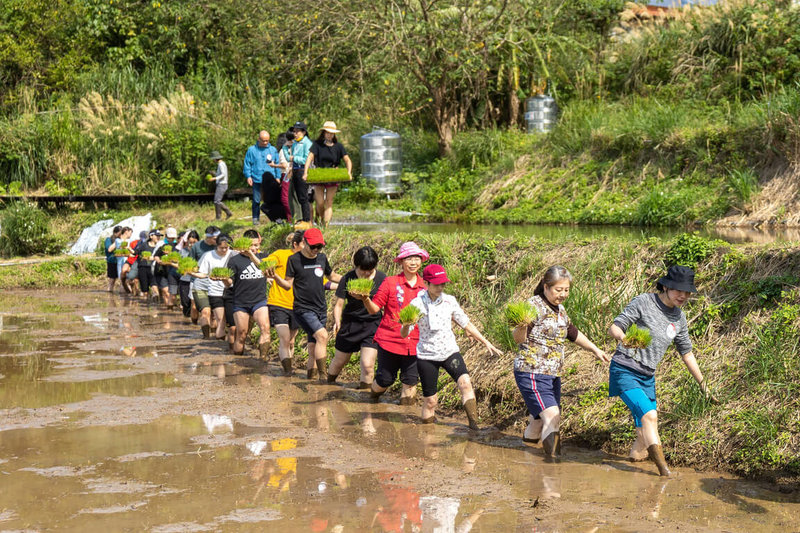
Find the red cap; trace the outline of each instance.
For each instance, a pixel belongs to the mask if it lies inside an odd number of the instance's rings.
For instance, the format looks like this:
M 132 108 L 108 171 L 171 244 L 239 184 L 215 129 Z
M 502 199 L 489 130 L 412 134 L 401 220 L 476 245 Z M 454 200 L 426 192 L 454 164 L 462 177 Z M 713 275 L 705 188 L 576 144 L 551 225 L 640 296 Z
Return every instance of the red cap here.
M 444 267 L 438 264 L 430 264 L 424 268 L 422 278 L 429 283 L 436 285 L 446 283 L 450 281 L 447 276 Z
M 318 228 L 310 228 L 304 232 L 303 237 L 309 245 L 324 245 L 325 243 L 322 233 Z

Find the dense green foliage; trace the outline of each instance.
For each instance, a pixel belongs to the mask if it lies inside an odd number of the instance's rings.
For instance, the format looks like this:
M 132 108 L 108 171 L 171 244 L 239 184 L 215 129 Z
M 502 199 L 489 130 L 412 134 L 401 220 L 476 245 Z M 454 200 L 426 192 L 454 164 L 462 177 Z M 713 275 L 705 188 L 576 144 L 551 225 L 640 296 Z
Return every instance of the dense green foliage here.
M 47 214 L 32 204 L 24 202 L 14 202 L 2 212 L 0 219 L 0 252 L 6 256 L 50 253 L 57 252 L 60 244 L 56 238 L 52 236 L 49 230 L 49 220 Z

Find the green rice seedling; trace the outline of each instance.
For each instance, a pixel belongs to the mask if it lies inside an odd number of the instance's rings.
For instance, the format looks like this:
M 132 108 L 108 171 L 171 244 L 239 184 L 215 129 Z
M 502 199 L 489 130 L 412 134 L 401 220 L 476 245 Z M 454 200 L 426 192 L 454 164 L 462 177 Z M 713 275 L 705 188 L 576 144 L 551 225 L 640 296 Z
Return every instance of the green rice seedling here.
M 175 251 L 165 254 L 162 258 L 162 262 L 171 264 L 173 266 L 177 266 L 181 258 L 180 252 Z
M 198 262 L 194 259 L 190 257 L 181 257 L 178 262 L 178 270 L 181 275 L 184 275 L 196 271 L 198 266 Z
M 374 285 L 373 279 L 363 278 L 356 278 L 348 281 L 346 288 L 348 292 L 360 296 L 366 296 L 370 295 Z
M 275 269 L 278 265 L 278 261 L 271 258 L 263 259 L 259 265 L 260 269 L 264 272 Z
M 143 259 L 148 260 L 150 260 L 152 256 L 152 252 L 148 251 L 144 251 L 140 253 L 140 257 Z
M 314 168 L 308 170 L 307 179 L 308 183 L 328 183 L 350 181 L 350 177 L 346 168 Z
M 650 344 L 652 340 L 651 334 L 649 330 L 645 328 L 639 328 L 636 324 L 632 324 L 628 329 L 622 343 L 626 348 L 641 349 L 647 348 Z
M 209 277 L 214 280 L 221 280 L 230 278 L 233 276 L 233 272 L 231 269 L 224 267 L 214 267 L 211 271 Z
M 522 302 L 512 302 L 507 305 L 504 313 L 506 321 L 509 327 L 514 328 L 525 326 L 537 319 L 539 313 L 535 306 L 526 301 Z
M 252 243 L 252 239 L 247 237 L 241 237 L 234 240 L 232 246 L 233 249 L 240 252 L 245 252 L 249 250 Z
M 171 245 L 164 245 L 162 248 L 165 254 L 168 254 L 173 251 L 173 249 Z
M 114 255 L 118 257 L 124 256 L 128 256 L 130 254 L 130 250 L 127 248 L 118 248 L 114 250 Z
M 408 305 L 399 311 L 398 316 L 399 322 L 403 325 L 412 325 L 418 322 L 421 316 L 421 311 L 417 307 L 412 305 Z

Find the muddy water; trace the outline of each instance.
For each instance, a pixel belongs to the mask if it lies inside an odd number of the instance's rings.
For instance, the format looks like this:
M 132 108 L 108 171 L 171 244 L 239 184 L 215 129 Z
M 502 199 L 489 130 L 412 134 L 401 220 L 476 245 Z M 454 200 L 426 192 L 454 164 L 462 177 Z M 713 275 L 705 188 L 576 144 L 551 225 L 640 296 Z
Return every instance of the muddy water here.
M 267 365 L 251 357 L 230 358 L 220 343 L 200 339 L 197 331 L 174 313 L 92 291 L 71 295 L 48 292 L 4 294 L 0 305 L 0 530 L 271 531 L 558 531 L 696 531 L 793 531 L 800 516 L 800 497 L 725 475 L 679 470 L 676 479 L 661 480 L 649 464 L 631 465 L 620 458 L 567 446 L 565 460 L 556 465 L 544 462 L 539 448 L 522 445 L 517 435 L 489 429 L 470 434 L 461 420 L 445 419 L 435 426 L 418 425 L 417 408 L 367 403 L 361 393 L 347 386 L 309 383 L 298 370 L 293 378 L 283 378 L 274 362 Z

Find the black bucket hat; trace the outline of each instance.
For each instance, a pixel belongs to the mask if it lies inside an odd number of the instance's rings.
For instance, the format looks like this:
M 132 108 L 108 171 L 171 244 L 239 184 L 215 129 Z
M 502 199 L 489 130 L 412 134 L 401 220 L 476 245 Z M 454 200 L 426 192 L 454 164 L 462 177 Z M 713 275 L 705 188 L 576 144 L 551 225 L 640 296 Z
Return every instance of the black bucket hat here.
M 657 283 L 670 289 L 684 291 L 693 293 L 697 292 L 694 282 L 695 272 L 690 268 L 685 266 L 673 265 L 668 268 L 667 275 L 659 279 Z
M 305 123 L 301 121 L 297 121 L 290 130 L 292 131 L 296 131 L 300 130 L 305 131 L 307 132 L 307 128 Z

